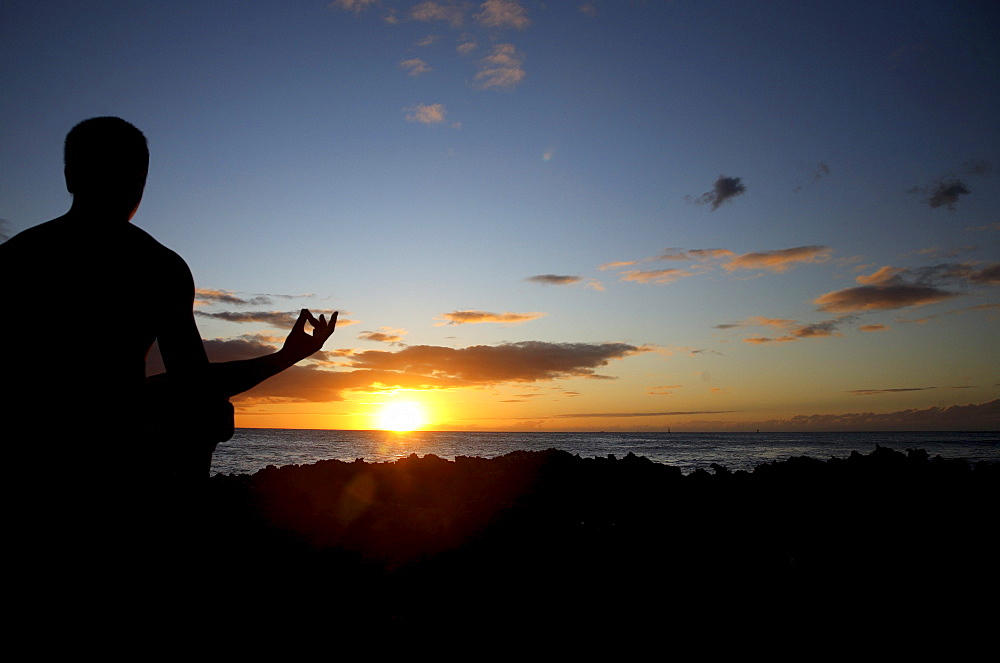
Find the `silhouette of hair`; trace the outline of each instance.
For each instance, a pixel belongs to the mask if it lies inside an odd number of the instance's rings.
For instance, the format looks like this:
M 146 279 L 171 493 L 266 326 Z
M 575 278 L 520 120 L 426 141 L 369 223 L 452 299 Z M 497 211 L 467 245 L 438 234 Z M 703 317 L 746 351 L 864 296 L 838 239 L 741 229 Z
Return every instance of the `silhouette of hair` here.
M 72 193 L 118 186 L 124 182 L 144 184 L 149 162 L 149 153 L 146 139 L 140 130 L 128 122 L 116 117 L 96 117 L 79 122 L 67 135 L 64 148 L 64 161 L 68 184 Z

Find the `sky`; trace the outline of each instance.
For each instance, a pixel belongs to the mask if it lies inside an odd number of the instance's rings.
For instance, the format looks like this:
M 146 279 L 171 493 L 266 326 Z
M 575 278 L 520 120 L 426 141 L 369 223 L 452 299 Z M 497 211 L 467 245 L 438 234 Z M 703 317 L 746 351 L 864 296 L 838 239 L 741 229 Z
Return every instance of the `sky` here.
M 376 429 L 390 404 L 416 404 L 424 428 L 447 430 L 997 430 L 1000 425 L 1000 61 L 1000 6 L 992 2 L 815 2 L 415 0 L 94 2 L 0 2 L 0 240 L 66 212 L 71 202 L 62 177 L 62 142 L 72 125 L 92 116 L 119 115 L 144 131 L 152 153 L 146 193 L 134 222 L 187 260 L 197 284 L 195 315 L 211 358 L 219 362 L 264 354 L 279 346 L 299 308 L 340 313 L 340 325 L 323 352 L 235 399 L 238 427 Z M 93 293 L 114 326 L 114 293 Z M 58 311 L 59 292 L 40 293 L 40 304 Z M 80 350 L 69 337 L 64 348 L 68 367 Z

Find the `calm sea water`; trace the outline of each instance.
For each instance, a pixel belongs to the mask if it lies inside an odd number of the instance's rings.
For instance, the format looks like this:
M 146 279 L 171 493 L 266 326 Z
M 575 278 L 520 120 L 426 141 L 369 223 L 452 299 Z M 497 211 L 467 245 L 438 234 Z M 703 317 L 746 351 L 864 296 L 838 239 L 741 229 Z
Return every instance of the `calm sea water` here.
M 232 440 L 219 445 L 213 460 L 212 473 L 251 474 L 269 465 L 309 464 L 324 459 L 351 461 L 361 457 L 368 462 L 392 461 L 415 453 L 421 456 L 430 453 L 450 460 L 458 456 L 496 457 L 516 450 L 560 449 L 585 457 L 614 455 L 620 457 L 632 452 L 656 462 L 676 466 L 686 473 L 718 463 L 732 470 L 751 470 L 759 464 L 787 459 L 793 456 L 808 456 L 820 459 L 849 456 L 851 452 L 869 453 L 878 445 L 901 451 L 911 448 L 925 449 L 931 456 L 965 459 L 970 462 L 1000 462 L 1000 432 L 798 433 L 524 433 L 416 431 L 412 432 L 260 429 L 237 429 Z

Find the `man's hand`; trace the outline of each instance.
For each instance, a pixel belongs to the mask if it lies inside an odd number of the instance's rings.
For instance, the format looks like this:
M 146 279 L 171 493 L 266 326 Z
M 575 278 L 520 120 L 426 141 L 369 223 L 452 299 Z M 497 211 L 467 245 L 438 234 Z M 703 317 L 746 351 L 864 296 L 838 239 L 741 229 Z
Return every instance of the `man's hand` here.
M 328 322 L 321 313 L 318 320 L 312 315 L 308 309 L 302 309 L 299 316 L 285 341 L 281 351 L 295 363 L 310 356 L 321 349 L 335 329 L 338 312 L 333 312 Z M 311 335 L 305 332 L 305 325 L 308 320 L 313 329 Z

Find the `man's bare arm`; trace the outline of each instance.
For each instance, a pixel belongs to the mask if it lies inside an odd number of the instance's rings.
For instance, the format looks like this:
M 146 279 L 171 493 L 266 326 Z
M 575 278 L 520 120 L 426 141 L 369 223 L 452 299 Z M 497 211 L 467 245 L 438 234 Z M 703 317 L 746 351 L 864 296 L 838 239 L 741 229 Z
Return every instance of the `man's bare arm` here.
M 230 397 L 248 390 L 265 380 L 319 351 L 335 330 L 338 312 L 332 314 L 328 322 L 323 314 L 317 319 L 306 309 L 302 309 L 298 318 L 280 350 L 274 353 L 251 359 L 208 364 L 209 380 L 222 395 Z M 312 334 L 306 333 L 305 328 L 306 321 L 312 326 Z

